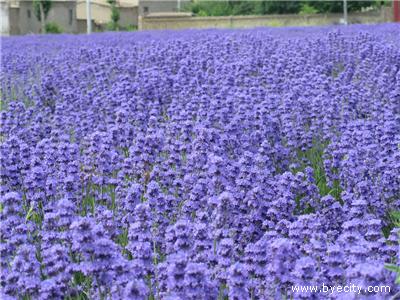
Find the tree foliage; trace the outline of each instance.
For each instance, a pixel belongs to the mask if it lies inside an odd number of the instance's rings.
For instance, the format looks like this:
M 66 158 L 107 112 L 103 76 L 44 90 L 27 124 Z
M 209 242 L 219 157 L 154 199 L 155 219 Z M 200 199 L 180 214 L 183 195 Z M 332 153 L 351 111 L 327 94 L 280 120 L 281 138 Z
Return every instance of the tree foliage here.
M 116 0 L 107 0 L 107 1 L 111 6 L 111 20 L 108 25 L 108 29 L 113 30 L 118 30 L 119 28 L 120 13 L 118 8 L 116 4 Z
M 304 10 L 311 12 L 322 13 L 339 13 L 343 11 L 343 1 L 314 1 L 310 0 L 294 1 L 267 0 L 257 1 L 243 1 L 227 0 L 213 1 L 193 0 L 184 8 L 189 11 L 190 11 L 199 16 L 214 16 L 237 15 L 253 15 L 276 14 L 290 14 L 304 12 Z M 369 7 L 376 4 L 376 3 L 369 1 L 348 1 L 348 11 L 358 11 L 365 7 Z
M 34 13 L 36 17 L 40 22 L 41 20 L 40 5 L 42 2 L 43 7 L 44 17 L 46 19 L 50 10 L 52 5 L 52 1 L 50 0 L 34 0 L 33 3 L 34 9 Z

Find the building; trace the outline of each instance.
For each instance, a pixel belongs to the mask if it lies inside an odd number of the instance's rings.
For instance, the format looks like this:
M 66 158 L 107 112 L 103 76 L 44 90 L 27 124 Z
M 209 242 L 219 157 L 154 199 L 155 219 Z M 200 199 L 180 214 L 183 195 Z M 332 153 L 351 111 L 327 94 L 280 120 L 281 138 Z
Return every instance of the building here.
M 117 6 L 119 10 L 120 16 L 119 25 L 124 28 L 137 28 L 138 24 L 138 14 L 139 0 L 117 0 Z M 110 21 L 111 13 L 111 7 L 106 0 L 91 0 L 91 8 L 92 28 L 94 28 L 94 31 L 100 31 L 106 29 L 107 25 Z M 76 32 L 82 33 L 86 32 L 87 26 L 86 0 L 76 0 L 76 16 L 78 27 L 78 31 Z
M 10 13 L 11 9 L 10 9 L 13 3 L 7 0 L 0 0 L 0 34 L 1 36 L 8 35 L 10 34 L 11 28 L 11 23 L 15 23 L 15 19 Z
M 41 33 L 41 26 L 40 22 L 35 15 L 33 5 L 33 0 L 0 0 L 1 35 L 10 35 Z M 119 25 L 124 28 L 137 28 L 138 24 L 139 16 L 155 13 L 172 12 L 178 12 L 188 0 L 117 0 L 117 4 L 120 14 Z M 52 5 L 50 10 L 46 19 L 46 23 L 52 22 L 58 25 L 64 33 L 86 33 L 86 0 L 52 0 Z M 100 31 L 106 29 L 107 25 L 110 21 L 111 13 L 111 7 L 107 0 L 91 0 L 91 5 L 92 27 L 95 31 Z
M 50 10 L 46 19 L 46 23 L 52 22 L 57 24 L 61 28 L 63 32 L 70 33 L 77 32 L 76 7 L 75 1 L 67 0 L 52 0 L 52 6 Z M 36 33 L 40 33 L 41 29 L 41 24 L 35 15 L 33 7 L 33 1 L 19 0 L 19 6 L 15 6 L 19 12 L 17 12 L 18 18 L 18 28 L 16 25 L 15 27 L 18 32 L 11 32 L 11 34 L 19 34 Z
M 1 7 L 2 23 L 7 24 L 2 27 L 1 35 L 10 35 L 36 33 L 40 33 L 41 29 L 41 25 L 35 14 L 32 0 L 2 0 Z M 52 0 L 52 6 L 46 19 L 46 23 L 53 22 L 57 24 L 64 32 L 71 33 L 77 32 L 76 7 L 76 1 L 70 0 Z

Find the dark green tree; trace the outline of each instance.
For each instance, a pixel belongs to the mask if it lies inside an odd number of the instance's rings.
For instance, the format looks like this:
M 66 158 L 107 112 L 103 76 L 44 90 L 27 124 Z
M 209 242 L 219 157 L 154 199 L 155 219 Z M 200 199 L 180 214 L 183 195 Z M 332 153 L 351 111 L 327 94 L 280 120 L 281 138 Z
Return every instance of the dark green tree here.
M 119 25 L 118 23 L 120 19 L 120 13 L 118 8 L 116 4 L 116 0 L 107 0 L 107 1 L 111 6 L 111 21 L 109 24 L 109 29 L 113 30 L 117 30 L 119 29 Z
M 294 14 L 299 13 L 302 5 L 301 1 L 285 1 L 275 0 L 277 1 L 271 0 L 273 1 L 262 1 L 265 2 L 265 14 Z
M 193 1 L 184 8 L 189 11 L 190 11 L 199 16 L 215 16 L 238 15 L 248 15 L 252 14 L 256 15 L 273 14 L 295 14 L 300 13 L 305 6 L 309 8 L 309 10 L 318 12 L 319 13 L 339 13 L 343 12 L 343 1 L 339 0 L 333 1 L 324 1 L 312 0 L 292 1 L 270 0 L 255 1 L 221 0 L 208 1 L 200 0 L 191 0 Z M 364 7 L 368 7 L 376 3 L 369 1 L 362 1 L 348 0 L 348 11 L 359 11 Z
M 33 1 L 34 13 L 36 17 L 41 23 L 41 31 L 42 33 L 46 33 L 46 30 L 45 21 L 47 17 L 52 5 L 52 1 L 50 0 L 35 0 Z
M 263 15 L 267 13 L 267 8 L 266 1 L 257 1 L 256 3 L 255 1 L 254 14 L 257 15 Z
M 318 12 L 319 13 L 342 13 L 343 11 L 343 1 L 302 1 L 302 3 L 307 4 L 310 6 L 315 8 Z M 355 11 L 359 11 L 363 8 L 372 6 L 377 4 L 371 1 L 353 1 L 349 0 L 347 3 L 349 13 L 350 12 Z
M 234 15 L 249 15 L 254 14 L 255 6 L 256 2 L 252 1 L 233 1 L 235 2 L 230 2 L 231 4 L 231 14 Z

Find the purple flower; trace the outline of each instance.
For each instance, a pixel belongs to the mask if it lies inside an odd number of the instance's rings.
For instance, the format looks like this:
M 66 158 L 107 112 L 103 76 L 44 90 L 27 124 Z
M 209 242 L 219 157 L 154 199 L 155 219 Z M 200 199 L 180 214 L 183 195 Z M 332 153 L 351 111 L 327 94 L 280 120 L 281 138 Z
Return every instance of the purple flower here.
M 123 296 L 121 296 L 125 299 L 134 300 L 139 300 L 145 298 L 148 294 L 148 288 L 143 281 L 130 281 L 126 286 L 123 292 Z
M 150 209 L 147 203 L 141 203 L 136 206 L 134 213 L 134 218 L 135 222 L 130 225 L 128 235 L 128 243 L 127 248 L 130 252 L 133 257 L 133 264 L 135 267 L 135 272 L 141 277 L 149 276 L 153 270 L 153 263 L 152 261 L 154 253 L 153 252 L 153 239 L 150 230 L 151 230 Z
M 13 260 L 11 265 L 12 265 L 10 273 L 7 276 L 5 280 L 5 288 L 4 292 L 8 295 L 13 296 L 28 296 L 37 297 L 39 294 L 41 283 L 40 264 L 36 257 L 36 248 L 32 245 L 27 244 L 22 246 L 18 249 L 17 253 Z
M 189 253 L 193 245 L 192 238 L 192 225 L 188 219 L 180 219 L 171 227 L 167 231 L 166 236 L 166 240 L 167 246 L 166 250 L 168 254 L 173 253 L 180 252 Z
M 199 297 L 202 299 L 215 299 L 217 296 L 217 288 L 213 284 L 210 278 L 210 272 L 209 272 L 206 264 L 202 263 L 188 263 L 185 269 L 184 286 L 184 294 L 186 299 L 198 299 Z
M 161 31 L 129 33 L 106 33 L 87 36 L 10 37 L 2 39 L 0 86 L 2 101 L 0 116 L 0 238 L 2 298 L 59 299 L 63 298 L 128 299 L 207 299 L 226 298 L 239 299 L 324 298 L 317 294 L 291 294 L 291 285 L 325 284 L 338 285 L 357 283 L 363 286 L 384 284 L 391 287 L 391 297 L 397 292 L 394 275 L 384 265 L 399 265 L 398 228 L 394 228 L 400 206 L 400 151 L 399 26 L 394 24 L 317 28 L 265 28 L 242 30 Z
M 44 299 L 53 298 L 61 298 L 64 296 L 69 294 L 70 290 L 69 284 L 72 278 L 71 265 L 72 262 L 69 256 L 69 249 L 65 246 L 58 245 L 54 245 L 49 248 L 43 249 L 42 252 L 43 275 L 45 276 L 46 280 L 42 281 L 40 291 L 40 297 Z
M 227 281 L 228 291 L 229 289 L 228 295 L 229 299 L 233 299 L 236 300 L 241 299 L 245 299 L 249 297 L 249 293 L 247 285 L 248 279 L 248 273 L 245 268 L 243 264 L 239 263 L 236 263 L 229 268 L 229 273 Z

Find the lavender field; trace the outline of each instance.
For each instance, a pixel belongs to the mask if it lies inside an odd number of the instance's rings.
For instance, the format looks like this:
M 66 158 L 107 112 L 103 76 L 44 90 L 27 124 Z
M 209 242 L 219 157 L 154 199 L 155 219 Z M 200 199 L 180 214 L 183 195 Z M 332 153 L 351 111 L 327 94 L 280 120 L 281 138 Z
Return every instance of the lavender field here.
M 76 36 L 69 35 L 12 37 L 2 39 L 0 156 L 1 160 L 1 299 L 160 299 L 164 300 L 321 299 L 394 299 L 399 292 L 400 250 L 400 25 L 385 25 L 279 29 L 164 31 L 129 33 L 110 33 Z M 386 292 L 334 293 L 293 292 L 293 285 L 327 285 L 390 286 Z

